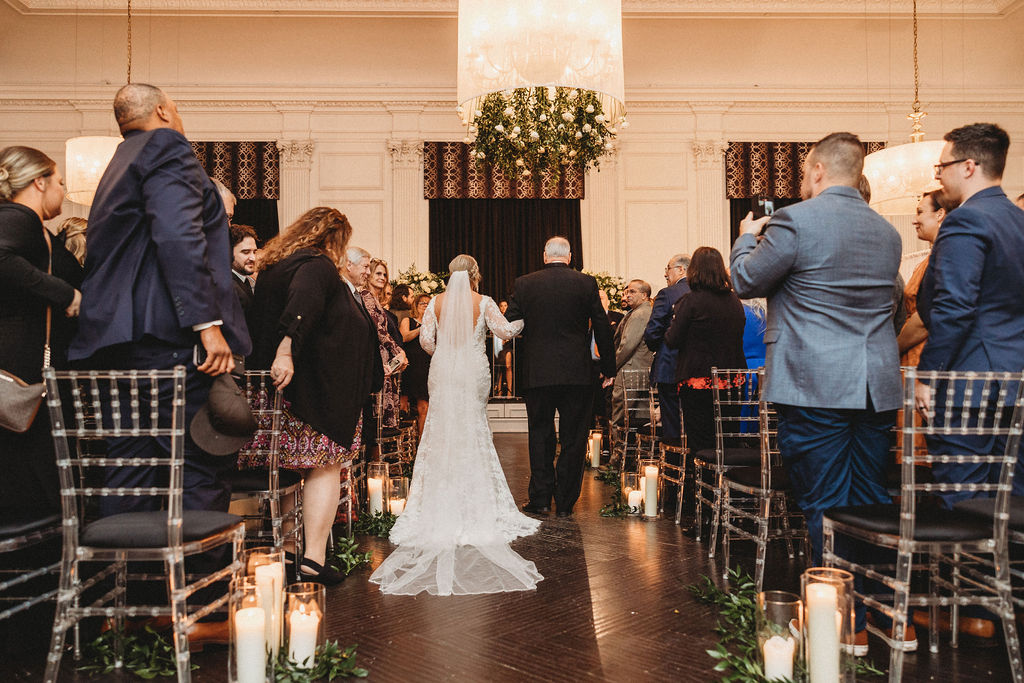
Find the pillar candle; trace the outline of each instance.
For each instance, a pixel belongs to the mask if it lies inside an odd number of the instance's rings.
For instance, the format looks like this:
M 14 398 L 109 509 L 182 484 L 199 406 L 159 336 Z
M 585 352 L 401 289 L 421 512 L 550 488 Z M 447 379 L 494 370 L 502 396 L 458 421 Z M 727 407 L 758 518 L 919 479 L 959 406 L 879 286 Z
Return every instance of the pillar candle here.
M 265 683 L 267 664 L 265 645 L 265 613 L 263 607 L 251 607 L 238 610 L 234 616 L 235 638 L 235 666 L 237 678 L 237 683 Z
M 839 681 L 840 662 L 839 624 L 837 619 L 838 593 L 835 586 L 825 583 L 811 583 L 806 586 L 807 634 L 808 661 L 809 679 L 811 683 L 835 683 Z
M 638 490 L 630 490 L 627 495 L 627 503 L 630 508 L 630 513 L 638 513 L 642 503 L 642 492 Z
M 383 483 L 381 478 L 371 478 L 367 479 L 367 484 L 369 496 L 369 510 L 370 514 L 383 513 Z
M 392 499 L 389 503 L 390 512 L 395 515 L 401 515 L 404 511 L 406 499 L 403 498 L 399 499 Z
M 281 640 L 283 606 L 284 568 L 282 563 L 274 562 L 254 567 L 255 581 L 261 595 L 261 603 L 266 616 L 265 623 L 265 636 L 266 650 L 276 657 Z
M 657 500 L 658 468 L 655 466 L 646 466 L 644 473 L 645 502 L 644 509 L 645 516 L 652 517 L 657 516 Z
M 591 437 L 591 466 L 596 468 L 600 466 L 601 462 L 602 448 L 602 435 L 599 431 Z
M 793 668 L 795 645 L 795 639 L 775 635 L 766 640 L 763 646 L 764 664 L 764 676 L 767 681 L 788 680 L 793 679 Z
M 307 613 L 302 608 L 292 610 L 289 616 L 289 658 L 297 663 L 303 668 L 310 669 L 315 665 L 315 653 L 320 615 L 315 613 Z

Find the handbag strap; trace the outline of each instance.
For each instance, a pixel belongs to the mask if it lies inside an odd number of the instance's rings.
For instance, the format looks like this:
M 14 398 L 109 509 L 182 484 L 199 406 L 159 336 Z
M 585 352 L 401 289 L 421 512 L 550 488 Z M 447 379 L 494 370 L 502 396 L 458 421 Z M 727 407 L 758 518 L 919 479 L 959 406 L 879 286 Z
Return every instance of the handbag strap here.
M 48 305 L 46 309 L 46 334 L 43 352 L 43 368 L 51 367 L 51 350 L 50 346 L 52 315 L 52 306 Z M 49 257 L 47 274 L 52 275 L 52 245 L 50 233 L 44 225 L 43 229 L 44 239 L 47 245 Z

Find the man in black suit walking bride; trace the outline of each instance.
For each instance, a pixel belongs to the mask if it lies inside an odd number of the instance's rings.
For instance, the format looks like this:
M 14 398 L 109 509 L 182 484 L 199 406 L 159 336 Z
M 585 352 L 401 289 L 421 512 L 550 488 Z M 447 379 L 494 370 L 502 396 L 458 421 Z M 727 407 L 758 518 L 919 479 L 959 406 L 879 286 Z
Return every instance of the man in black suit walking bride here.
M 530 464 L 529 502 L 522 507 L 526 513 L 548 514 L 553 496 L 558 517 L 568 517 L 580 494 L 593 392 L 591 338 L 596 342 L 602 375 L 609 383 L 615 374 L 614 348 L 609 321 L 599 300 L 596 279 L 570 268 L 570 244 L 564 237 L 553 237 L 544 246 L 544 269 L 517 278 L 506 316 L 509 321 L 523 319 L 525 323 L 520 357 L 524 366 L 523 385 L 528 417 Z M 556 410 L 559 416 L 560 455 L 555 465 L 556 439 L 554 420 Z

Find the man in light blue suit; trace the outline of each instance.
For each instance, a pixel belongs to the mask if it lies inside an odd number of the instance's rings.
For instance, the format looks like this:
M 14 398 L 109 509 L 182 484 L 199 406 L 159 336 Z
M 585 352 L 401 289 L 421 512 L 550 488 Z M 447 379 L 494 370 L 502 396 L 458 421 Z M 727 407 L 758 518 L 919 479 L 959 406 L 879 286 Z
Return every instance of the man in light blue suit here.
M 889 502 L 883 476 L 901 393 L 898 351 L 892 321 L 893 294 L 901 257 L 901 240 L 895 229 L 864 202 L 857 189 L 863 166 L 863 147 L 856 135 L 835 132 L 816 143 L 806 158 L 801 188 L 802 202 L 777 211 L 771 218 L 745 219 L 731 255 L 731 272 L 735 291 L 741 298 L 767 297 L 766 358 L 766 398 L 777 406 L 779 447 L 792 481 L 793 492 L 807 520 L 815 565 L 821 562 L 823 512 L 834 507 Z M 864 630 L 864 609 L 858 609 L 857 631 Z
M 997 125 L 979 123 L 958 128 L 945 135 L 946 144 L 935 169 L 946 201 L 958 207 L 947 215 L 940 229 L 919 291 L 918 308 L 929 335 L 918 365 L 923 370 L 1022 371 L 1024 363 L 1024 213 L 1011 202 L 1000 186 L 1010 140 L 1008 134 Z M 958 437 L 954 435 L 935 435 L 928 438 L 929 451 L 934 454 L 964 453 L 1001 454 L 1005 448 L 1005 437 Z M 934 463 L 933 468 L 937 480 L 958 483 L 998 482 L 1000 465 L 991 463 L 970 464 Z M 931 400 L 928 386 L 918 383 L 916 399 L 919 411 L 927 408 Z M 1019 459 L 1013 483 L 1013 495 L 1024 495 L 1024 470 Z M 968 492 L 946 492 L 941 495 L 948 505 L 973 495 Z

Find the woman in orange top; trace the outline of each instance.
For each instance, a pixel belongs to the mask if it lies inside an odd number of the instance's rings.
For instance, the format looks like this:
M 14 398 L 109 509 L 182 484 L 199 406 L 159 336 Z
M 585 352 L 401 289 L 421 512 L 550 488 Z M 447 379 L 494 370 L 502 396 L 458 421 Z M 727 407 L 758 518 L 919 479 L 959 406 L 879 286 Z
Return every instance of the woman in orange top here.
M 917 311 L 917 294 L 929 260 L 926 256 L 916 268 L 906 284 L 904 292 L 904 304 L 906 308 L 907 320 L 897 338 L 902 366 L 917 366 L 925 342 L 928 334 Z M 933 244 L 946 213 L 945 209 L 938 205 L 938 190 L 923 195 L 916 210 L 916 215 L 912 223 L 916 230 L 918 238 L 927 242 Z

